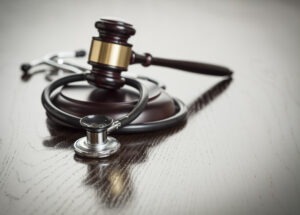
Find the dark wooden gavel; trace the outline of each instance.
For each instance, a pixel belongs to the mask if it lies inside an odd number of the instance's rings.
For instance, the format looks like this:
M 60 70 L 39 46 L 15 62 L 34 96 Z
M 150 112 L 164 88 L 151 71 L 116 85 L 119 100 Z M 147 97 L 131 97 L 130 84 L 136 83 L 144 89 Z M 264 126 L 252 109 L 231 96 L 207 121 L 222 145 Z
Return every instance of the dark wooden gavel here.
M 111 20 L 107 19 L 101 19 L 94 24 L 99 33 L 99 37 L 93 37 L 90 50 L 88 62 L 92 67 L 91 73 L 87 75 L 88 82 L 91 84 L 101 88 L 114 89 L 118 89 L 124 85 L 125 81 L 121 74 L 122 72 L 127 70 L 129 64 L 141 64 L 145 66 L 155 65 L 173 68 L 195 73 L 218 76 L 231 76 L 232 72 L 226 67 L 203 63 L 186 61 L 166 59 L 153 57 L 151 54 L 147 53 L 143 56 L 132 51 L 132 45 L 127 42 L 130 36 L 134 35 L 136 32 L 132 25 L 122 21 Z

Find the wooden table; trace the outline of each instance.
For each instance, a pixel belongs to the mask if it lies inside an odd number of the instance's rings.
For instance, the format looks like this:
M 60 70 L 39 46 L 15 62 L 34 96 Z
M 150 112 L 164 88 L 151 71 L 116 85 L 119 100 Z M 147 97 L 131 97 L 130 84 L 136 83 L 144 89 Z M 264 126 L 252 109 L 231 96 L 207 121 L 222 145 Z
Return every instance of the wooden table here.
M 0 90 L 1 106 L 0 121 L 0 214 L 177 214 L 300 214 L 300 98 L 299 94 L 300 74 L 300 5 L 295 1 L 193 1 L 143 1 L 134 3 L 130 1 L 42 1 L 0 2 L 0 27 L 1 31 L 0 62 Z M 93 26 L 94 22 L 104 15 L 121 17 L 133 23 L 138 32 L 130 41 L 138 52 L 148 51 L 158 56 L 215 63 L 228 66 L 235 72 L 233 81 L 229 82 L 218 78 L 203 76 L 157 67 L 145 69 L 139 66 L 131 66 L 130 72 L 145 75 L 160 80 L 167 85 L 169 93 L 183 100 L 189 107 L 188 123 L 155 133 L 117 136 L 123 145 L 119 155 L 111 159 L 92 162 L 76 157 L 72 148 L 73 142 L 85 133 L 55 126 L 47 119 L 40 100 L 42 90 L 48 84 L 43 73 L 36 74 L 28 81 L 22 80 L 19 65 L 47 53 L 82 48 L 88 49 L 91 37 L 98 34 Z M 85 65 L 86 59 L 79 62 Z

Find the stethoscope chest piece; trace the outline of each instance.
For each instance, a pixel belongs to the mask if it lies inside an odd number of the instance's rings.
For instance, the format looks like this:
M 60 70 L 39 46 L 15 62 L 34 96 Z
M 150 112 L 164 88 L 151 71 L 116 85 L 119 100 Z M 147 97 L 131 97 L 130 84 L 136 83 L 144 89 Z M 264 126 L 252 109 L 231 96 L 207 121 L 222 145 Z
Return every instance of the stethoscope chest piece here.
M 113 119 L 109 117 L 100 115 L 90 115 L 82 118 L 80 121 L 81 126 L 86 130 L 87 135 L 77 140 L 74 144 L 74 149 L 76 153 L 81 156 L 93 158 L 100 158 L 107 157 L 117 152 L 120 148 L 120 144 L 115 138 L 107 136 L 108 130 L 113 124 Z

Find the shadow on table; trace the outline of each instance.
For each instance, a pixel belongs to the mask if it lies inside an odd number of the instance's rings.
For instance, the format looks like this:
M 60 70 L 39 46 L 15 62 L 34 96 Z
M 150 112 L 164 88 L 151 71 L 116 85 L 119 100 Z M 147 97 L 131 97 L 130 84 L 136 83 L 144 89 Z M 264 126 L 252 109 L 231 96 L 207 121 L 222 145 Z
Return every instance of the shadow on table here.
M 75 154 L 74 158 L 76 161 L 87 165 L 87 174 L 84 183 L 89 186 L 93 187 L 96 191 L 100 201 L 105 204 L 106 207 L 111 208 L 119 207 L 124 205 L 129 201 L 133 194 L 134 188 L 130 172 L 132 166 L 146 161 L 149 149 L 156 146 L 161 143 L 166 139 L 184 128 L 186 124 L 182 123 L 174 127 L 160 131 L 140 134 L 120 135 L 115 135 L 122 144 L 120 152 L 112 157 L 105 159 L 89 159 L 80 157 Z M 75 131 L 73 129 L 62 127 L 55 124 L 49 120 L 47 120 L 47 124 L 51 137 L 43 142 L 44 146 L 48 147 L 52 147 L 60 149 L 71 149 L 75 141 L 86 134 L 82 131 L 73 132 Z M 188 106 L 188 113 L 187 117 L 190 118 L 210 103 L 226 90 L 232 80 L 231 78 L 222 80 L 196 99 Z

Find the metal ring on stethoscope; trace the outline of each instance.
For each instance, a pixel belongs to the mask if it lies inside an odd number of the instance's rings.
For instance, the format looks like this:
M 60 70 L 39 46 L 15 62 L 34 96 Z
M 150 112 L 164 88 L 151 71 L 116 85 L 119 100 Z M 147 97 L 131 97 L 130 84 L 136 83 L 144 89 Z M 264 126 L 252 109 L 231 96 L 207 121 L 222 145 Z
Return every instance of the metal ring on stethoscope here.
M 79 81 L 86 80 L 86 74 L 76 74 L 59 79 L 50 84 L 42 93 L 42 103 L 47 112 L 48 116 L 53 120 L 59 123 L 70 127 L 82 129 L 80 122 L 81 118 L 70 114 L 63 111 L 56 107 L 52 102 L 50 98 L 52 92 L 59 87 L 69 83 Z M 119 125 L 117 130 L 114 128 L 109 130 L 109 132 L 120 133 L 135 133 L 155 131 L 171 127 L 177 124 L 186 120 L 187 109 L 183 102 L 173 97 L 173 101 L 176 109 L 176 113 L 172 116 L 165 119 L 150 122 L 134 124 L 128 124 L 135 119 L 130 118 L 130 122 L 122 123 L 122 126 Z M 136 110 L 135 114 L 139 115 L 145 107 L 148 99 L 148 93 L 146 100 L 144 95 L 140 95 L 140 99 L 138 103 L 135 108 Z M 136 78 L 132 78 L 126 77 L 125 79 L 127 84 L 138 89 L 141 92 L 137 85 L 143 85 Z M 143 93 L 147 92 L 147 89 L 143 89 Z M 142 102 L 143 105 L 141 107 L 141 100 Z M 114 120 L 117 122 L 120 120 Z M 114 124 L 117 125 L 117 123 Z

